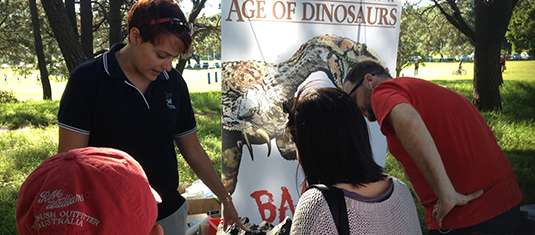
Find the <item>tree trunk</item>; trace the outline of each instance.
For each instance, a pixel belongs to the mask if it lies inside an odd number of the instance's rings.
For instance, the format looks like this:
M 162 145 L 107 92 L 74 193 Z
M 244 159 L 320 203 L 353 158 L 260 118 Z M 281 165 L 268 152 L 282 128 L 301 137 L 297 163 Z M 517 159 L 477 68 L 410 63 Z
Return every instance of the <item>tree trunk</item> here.
M 500 50 L 499 43 L 491 42 L 476 42 L 474 57 L 474 81 L 473 79 L 474 94 L 473 103 L 482 111 L 501 110 L 501 98 L 499 88 L 501 84 L 502 78 L 499 62 L 499 54 Z
M 190 59 L 180 58 L 178 62 L 175 67 L 176 70 L 178 71 L 182 74 L 183 71 L 187 62 Z
M 48 71 L 46 66 L 45 57 L 43 49 L 42 40 L 40 33 L 40 27 L 36 3 L 36 0 L 29 0 L 29 4 L 31 16 L 32 28 L 34 36 L 35 45 L 35 49 L 37 57 L 40 74 L 40 78 L 42 86 L 43 92 L 43 100 L 51 100 L 52 96 L 50 82 L 48 76 Z
M 57 41 L 65 61 L 68 71 L 71 72 L 75 69 L 74 68 L 86 59 L 85 55 L 75 33 L 70 25 L 64 23 L 69 21 L 66 13 L 65 8 L 61 0 L 42 0 L 41 2 L 47 16 L 50 26 L 54 32 L 54 36 Z
M 109 36 L 109 42 L 110 46 L 116 43 L 122 42 L 121 41 L 121 19 L 122 21 L 121 8 L 122 0 L 109 0 L 110 5 L 109 16 L 109 23 L 110 27 Z
M 75 1 L 73 0 L 65 0 L 65 9 L 70 23 L 73 28 L 73 30 L 78 37 L 78 35 L 77 20 L 75 10 Z
M 513 6 L 517 2 L 496 0 L 494 1 L 474 0 L 475 26 L 475 40 L 474 71 L 474 104 L 482 111 L 502 110 L 501 99 L 499 88 L 503 81 L 499 63 L 500 49 L 504 38 L 508 23 L 511 17 Z
M 80 0 L 80 12 L 81 34 L 81 44 L 84 52 L 87 57 L 93 57 L 93 31 L 92 27 L 93 23 L 92 9 L 91 0 Z

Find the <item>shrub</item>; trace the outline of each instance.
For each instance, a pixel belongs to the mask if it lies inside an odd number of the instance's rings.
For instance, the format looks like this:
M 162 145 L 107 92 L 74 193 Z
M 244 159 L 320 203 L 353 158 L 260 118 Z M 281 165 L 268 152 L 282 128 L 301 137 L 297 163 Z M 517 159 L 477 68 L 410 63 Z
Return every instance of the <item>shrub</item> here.
M 18 102 L 18 101 L 13 93 L 14 92 L 4 91 L 0 90 L 0 103 L 14 103 Z
M 28 126 L 35 127 L 44 127 L 55 124 L 57 120 L 58 105 L 58 101 L 23 101 L 25 102 L 11 103 L 0 103 L 0 126 L 10 129 L 16 129 Z

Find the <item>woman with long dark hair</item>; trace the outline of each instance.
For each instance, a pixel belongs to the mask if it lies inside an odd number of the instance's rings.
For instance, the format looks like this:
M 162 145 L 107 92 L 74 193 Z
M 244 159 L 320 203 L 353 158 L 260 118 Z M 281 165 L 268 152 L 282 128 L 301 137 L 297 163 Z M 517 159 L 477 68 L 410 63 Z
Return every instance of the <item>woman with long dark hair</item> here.
M 298 93 L 291 112 L 287 126 L 297 147 L 299 161 L 304 171 L 306 180 L 309 185 L 321 184 L 342 191 L 345 204 L 350 234 L 421 234 L 420 226 L 414 202 L 410 192 L 406 186 L 399 180 L 385 175 L 382 168 L 374 162 L 368 135 L 368 128 L 365 120 L 349 96 L 340 90 L 333 88 L 310 89 L 302 88 L 302 92 Z M 301 197 L 295 212 L 291 232 L 293 234 L 331 234 L 336 233 L 338 227 L 330 211 L 330 206 L 320 190 L 316 188 L 309 188 Z

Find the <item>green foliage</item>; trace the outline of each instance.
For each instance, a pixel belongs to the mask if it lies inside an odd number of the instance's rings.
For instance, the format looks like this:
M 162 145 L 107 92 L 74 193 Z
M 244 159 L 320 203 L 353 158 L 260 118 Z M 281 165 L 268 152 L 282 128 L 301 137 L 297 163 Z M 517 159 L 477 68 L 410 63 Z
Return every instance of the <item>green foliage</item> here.
M 428 12 L 424 12 L 429 8 L 423 7 L 417 10 L 422 16 L 423 23 L 426 30 L 425 35 L 420 43 L 424 45 L 425 50 L 434 54 L 438 54 L 442 57 L 447 56 L 454 56 L 462 54 L 470 54 L 474 49 L 467 37 L 465 36 L 447 20 L 437 7 L 432 8 Z M 474 28 L 473 5 L 472 1 L 457 1 L 456 4 L 461 12 L 461 16 L 466 20 L 469 27 L 473 29 Z M 444 7 L 445 11 L 451 14 L 452 13 L 447 11 L 452 8 L 448 7 Z M 448 5 L 444 2 L 442 2 L 443 5 Z
M 195 26 L 195 31 L 193 47 L 194 47 L 194 53 L 202 59 L 211 59 L 220 58 L 221 50 L 221 15 L 215 15 L 209 17 L 203 16 L 196 19 Z
M 423 57 L 425 53 L 420 46 L 421 44 L 419 38 L 423 34 L 422 29 L 424 29 L 423 21 L 419 18 L 416 10 L 411 4 L 405 3 L 403 10 L 403 15 L 401 19 L 400 28 L 400 37 L 399 41 L 397 58 L 396 71 L 396 76 L 399 76 L 400 71 L 404 68 L 414 63 L 415 61 L 415 57 Z
M 14 92 L 4 91 L 0 90 L 0 104 L 5 103 L 14 103 L 18 102 L 18 101 L 13 93 Z
M 217 115 L 220 114 L 221 110 L 221 93 L 219 92 L 208 92 L 206 93 L 193 93 L 191 94 L 191 98 L 192 106 L 193 106 L 196 113 L 206 114 L 209 113 L 213 115 Z
M 16 234 L 15 223 L 15 208 L 18 191 L 25 178 L 34 170 L 37 165 L 57 150 L 57 127 L 53 126 L 43 129 L 33 129 L 27 128 L 9 131 L 0 131 L 0 222 L 0 234 Z
M 397 74 L 404 68 L 414 64 L 417 59 L 420 63 L 424 59 L 438 54 L 441 58 L 448 57 L 452 57 L 463 54 L 465 55 L 470 54 L 474 50 L 468 39 L 445 19 L 438 8 L 429 8 L 429 6 L 424 6 L 418 7 L 406 2 L 403 6 L 400 28 L 400 35 L 397 58 Z M 471 14 L 471 7 L 469 1 L 463 1 L 459 6 L 465 19 L 472 19 Z
M 221 105 L 220 92 L 210 92 L 206 93 L 191 93 L 191 101 L 195 112 L 197 124 L 197 134 L 201 140 L 201 144 L 204 148 L 211 160 L 218 174 L 221 174 L 221 140 L 220 142 L 221 134 L 221 119 L 220 115 L 221 109 Z M 196 180 L 197 178 L 182 156 L 179 156 L 178 160 L 180 179 L 181 184 L 189 184 Z
M 30 70 L 37 68 L 37 60 L 35 55 L 34 42 L 30 13 L 28 5 L 28 1 L 20 0 L 12 0 L 8 1 L 0 1 L 0 18 L 10 20 L 3 20 L 0 24 L 0 60 L 1 65 L 5 63 L 11 65 L 11 68 L 21 75 L 28 74 Z M 49 27 L 44 11 L 41 6 L 40 1 L 37 1 L 38 12 L 43 46 L 46 61 L 50 75 L 62 75 L 66 77 L 66 70 L 59 47 Z
M 520 52 L 523 50 L 527 50 L 530 55 L 535 55 L 535 40 L 533 40 L 535 37 L 535 0 L 520 0 L 515 8 L 512 16 L 510 22 L 506 36 L 507 40 L 513 44 L 513 49 L 518 52 Z
M 0 103 L 0 127 L 3 127 L 11 129 L 15 129 L 28 126 L 35 127 L 45 127 L 54 124 L 58 118 L 56 118 L 59 101 L 24 101 L 26 102 L 12 103 Z

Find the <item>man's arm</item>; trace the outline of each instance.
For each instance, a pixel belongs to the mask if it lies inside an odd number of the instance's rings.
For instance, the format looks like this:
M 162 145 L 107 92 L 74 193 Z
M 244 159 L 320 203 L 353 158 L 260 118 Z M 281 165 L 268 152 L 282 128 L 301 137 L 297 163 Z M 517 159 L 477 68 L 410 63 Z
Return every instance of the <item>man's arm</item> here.
M 239 224 L 239 220 L 238 215 L 231 199 L 228 193 L 224 187 L 220 179 L 217 175 L 214 169 L 211 161 L 201 145 L 195 132 L 180 137 L 176 137 L 175 141 L 186 161 L 199 178 L 216 194 L 223 206 L 223 212 L 224 226 L 225 230 L 228 225 Z
M 60 126 L 59 129 L 59 134 L 58 153 L 69 151 L 69 150 L 77 148 L 87 147 L 88 145 L 89 140 L 89 136 L 73 131 L 64 128 Z
M 433 211 L 433 216 L 441 227 L 443 218 L 456 206 L 464 205 L 476 198 L 482 195 L 483 191 L 481 190 L 468 195 L 464 195 L 457 193 L 449 177 L 448 177 L 439 153 L 433 139 L 421 117 L 415 109 L 409 104 L 402 103 L 395 106 L 391 111 L 387 119 L 394 129 L 395 133 L 397 137 L 420 171 L 437 197 L 438 200 Z

